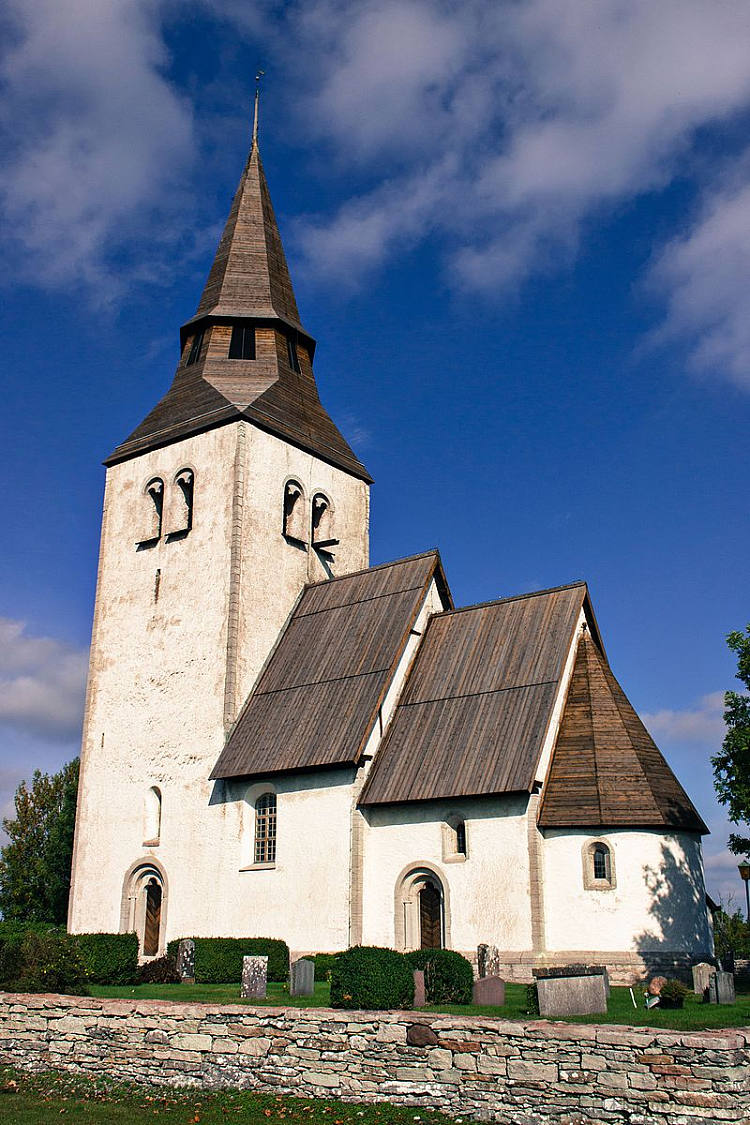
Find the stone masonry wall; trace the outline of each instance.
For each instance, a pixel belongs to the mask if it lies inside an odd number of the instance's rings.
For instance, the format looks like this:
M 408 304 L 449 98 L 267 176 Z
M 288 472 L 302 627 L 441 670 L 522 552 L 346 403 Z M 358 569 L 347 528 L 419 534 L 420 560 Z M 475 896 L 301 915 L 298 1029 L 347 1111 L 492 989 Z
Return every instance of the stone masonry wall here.
M 622 1122 L 631 1125 L 681 1125 L 750 1121 L 750 1029 L 687 1033 L 563 1023 L 519 1022 L 407 1012 L 383 1013 L 304 1009 L 198 1005 L 0 993 L 0 1061 L 25 1069 L 53 1068 L 143 1083 L 246 1088 L 305 1096 L 336 1096 L 359 1101 L 385 1100 L 400 1104 L 435 1107 L 454 1115 L 515 1125 L 583 1125 Z

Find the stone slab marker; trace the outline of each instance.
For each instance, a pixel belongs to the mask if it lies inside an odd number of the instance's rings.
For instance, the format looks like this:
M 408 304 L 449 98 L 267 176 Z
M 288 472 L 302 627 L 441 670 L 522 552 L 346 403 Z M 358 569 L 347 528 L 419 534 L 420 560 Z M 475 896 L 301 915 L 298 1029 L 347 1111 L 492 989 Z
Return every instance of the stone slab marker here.
M 264 999 L 267 994 L 267 972 L 268 956 L 243 956 L 241 991 L 241 998 Z
M 476 1005 L 495 1006 L 503 1006 L 505 1002 L 505 982 L 498 977 L 494 976 L 486 976 L 474 982 L 472 990 L 472 1003 Z
M 292 963 L 290 969 L 290 996 L 314 996 L 314 962 L 310 959 L 304 958 Z
M 413 970 L 414 986 L 414 997 L 413 1004 L 414 1008 L 423 1007 L 426 1003 L 425 975 L 423 970 Z
M 712 1004 L 733 1004 L 736 998 L 735 991 L 734 977 L 732 973 L 717 971 L 710 977 L 709 990 L 709 999 Z
M 692 968 L 693 990 L 695 994 L 705 996 L 706 992 L 709 987 L 711 977 L 716 971 L 714 966 L 708 963 L 703 962 L 695 965 Z
M 178 943 L 177 958 L 177 967 L 181 983 L 191 984 L 195 984 L 195 942 L 191 939 L 183 939 Z
M 607 1013 L 606 987 L 603 974 L 582 976 L 545 978 L 537 979 L 537 985 L 540 1013 L 541 1017 L 565 1017 L 571 1015 Z

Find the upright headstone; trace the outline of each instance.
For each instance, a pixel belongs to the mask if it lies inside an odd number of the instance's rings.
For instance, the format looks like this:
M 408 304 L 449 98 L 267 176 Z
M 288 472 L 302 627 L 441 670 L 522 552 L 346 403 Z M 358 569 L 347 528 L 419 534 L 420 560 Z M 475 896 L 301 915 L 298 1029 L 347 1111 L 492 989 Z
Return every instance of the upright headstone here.
M 709 998 L 711 1003 L 716 1004 L 734 1004 L 736 999 L 735 992 L 734 977 L 732 973 L 721 971 L 716 971 L 710 979 L 709 988 Z
M 600 974 L 592 975 L 546 978 L 537 980 L 537 986 L 540 1014 L 544 1018 L 564 1017 L 572 1015 L 607 1013 L 607 1001 L 604 977 Z
M 178 942 L 177 959 L 177 967 L 181 983 L 191 984 L 195 984 L 195 944 L 193 939 L 183 939 Z
M 241 991 L 241 998 L 258 999 L 265 998 L 267 993 L 267 972 L 268 956 L 243 956 Z
M 705 996 L 709 987 L 711 977 L 716 971 L 714 966 L 708 963 L 703 962 L 697 964 L 692 967 L 693 990 L 696 995 Z
M 479 944 L 477 951 L 478 977 L 499 976 L 500 958 L 497 946 L 487 944 Z
M 290 996 L 314 996 L 314 960 L 306 958 L 292 962 L 290 969 Z
M 481 978 L 474 982 L 472 992 L 472 1001 L 473 1005 L 492 1006 L 503 1006 L 505 1002 L 505 982 L 495 975 Z
M 413 1004 L 414 1008 L 423 1007 L 426 1003 L 425 975 L 423 970 L 413 970 L 414 986 L 414 997 Z

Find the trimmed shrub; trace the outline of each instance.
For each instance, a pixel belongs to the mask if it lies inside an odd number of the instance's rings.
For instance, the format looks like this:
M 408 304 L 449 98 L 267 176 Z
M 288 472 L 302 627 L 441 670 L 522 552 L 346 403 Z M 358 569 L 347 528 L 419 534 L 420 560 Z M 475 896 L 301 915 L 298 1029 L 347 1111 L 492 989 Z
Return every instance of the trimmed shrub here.
M 660 1006 L 663 1008 L 674 1009 L 683 1009 L 684 1001 L 689 991 L 685 984 L 677 978 L 666 980 L 659 993 Z
M 73 995 L 88 995 L 87 974 L 77 939 L 61 929 L 49 929 L 44 932 L 38 932 L 30 928 L 13 935 L 6 935 L 0 955 L 0 981 L 6 990 L 21 992 L 55 992 Z
M 412 969 L 405 956 L 390 949 L 376 947 L 356 946 L 337 956 L 331 972 L 331 1005 L 336 1008 L 378 1010 L 411 1008 L 413 1004 L 414 989 Z
M 283 982 L 288 979 L 289 965 L 289 950 L 287 944 L 280 939 L 262 938 L 207 938 L 195 937 L 195 983 L 235 983 L 241 981 L 243 956 L 268 955 L 268 981 Z M 168 943 L 167 952 L 176 962 L 179 939 Z
M 315 968 L 315 981 L 330 981 L 333 968 L 340 954 L 336 953 L 318 953 L 313 957 Z
M 138 975 L 138 958 L 139 946 L 137 936 L 132 933 L 120 934 L 91 933 L 77 935 L 77 941 L 91 983 L 106 985 L 124 985 L 134 983 Z
M 138 969 L 137 974 L 138 983 L 179 984 L 181 980 L 176 962 L 173 957 L 168 954 L 143 963 Z
M 406 958 L 412 969 L 424 970 L 426 1001 L 432 1004 L 470 1004 L 472 999 L 473 971 L 470 962 L 457 952 L 444 949 L 423 949 L 406 954 Z

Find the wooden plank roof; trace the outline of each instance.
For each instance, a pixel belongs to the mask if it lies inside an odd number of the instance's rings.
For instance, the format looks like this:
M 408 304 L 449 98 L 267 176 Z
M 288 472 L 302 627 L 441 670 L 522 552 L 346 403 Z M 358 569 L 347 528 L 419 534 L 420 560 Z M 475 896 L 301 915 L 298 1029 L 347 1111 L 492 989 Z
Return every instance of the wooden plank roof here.
M 569 586 L 444 613 L 431 618 L 386 738 L 375 758 L 359 803 L 368 805 L 524 791 L 531 789 L 562 672 L 586 594 L 584 582 Z
M 706 826 L 619 685 L 602 653 L 587 634 L 580 642 L 566 704 L 540 808 L 539 821 L 540 827 L 613 827 L 679 829 L 707 833 Z
M 212 778 L 246 777 L 357 763 L 433 576 L 450 606 L 450 597 L 437 550 L 424 554 L 306 587 L 293 611 L 211 774 Z
M 191 365 L 183 355 L 170 389 L 135 429 L 104 462 L 113 464 L 190 435 L 244 418 L 368 482 L 372 479 L 321 404 L 312 367 L 314 340 L 303 330 L 257 144 L 252 146 L 196 315 L 183 326 L 182 339 L 215 324 L 252 323 L 276 329 L 274 356 L 243 361 L 206 355 Z M 292 369 L 285 340 L 291 334 L 294 339 L 299 332 L 303 347 L 298 348 L 299 370 Z

